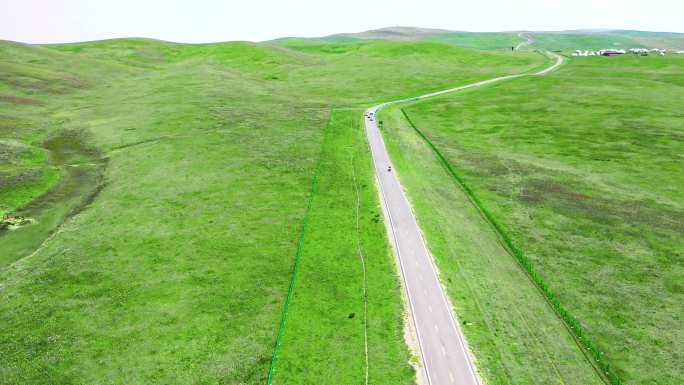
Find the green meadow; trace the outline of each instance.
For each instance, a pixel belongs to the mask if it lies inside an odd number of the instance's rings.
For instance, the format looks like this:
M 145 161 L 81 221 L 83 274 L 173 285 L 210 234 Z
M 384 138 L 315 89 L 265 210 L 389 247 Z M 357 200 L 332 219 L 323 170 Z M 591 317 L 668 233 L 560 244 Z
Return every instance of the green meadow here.
M 547 76 L 523 78 L 403 106 L 408 118 L 427 136 L 516 247 L 523 251 L 537 273 L 566 310 L 574 316 L 601 356 L 625 384 L 676 384 L 684 377 L 681 364 L 684 238 L 683 118 L 680 100 L 684 100 L 684 57 L 624 57 L 610 58 L 577 58 Z M 478 357 L 498 384 L 514 373 L 500 357 L 513 356 L 511 349 L 536 340 L 540 345 L 529 347 L 536 357 L 552 357 L 561 350 L 542 339 L 532 339 L 522 334 L 541 335 L 551 326 L 553 315 L 533 309 L 531 283 L 497 240 L 496 232 L 474 205 L 398 109 L 383 112 L 384 132 L 429 243 L 446 278 L 458 315 L 473 324 L 463 328 L 474 350 L 488 352 Z M 500 344 L 501 318 L 512 327 L 519 344 L 511 346 Z M 559 383 L 587 383 L 569 376 Z M 525 380 L 511 383 L 555 383 L 551 381 Z M 535 365 L 535 374 L 543 372 Z
M 394 260 L 387 245 L 361 120 L 363 108 L 382 101 L 406 97 L 500 75 L 527 71 L 548 61 L 537 53 L 484 53 L 437 42 L 284 40 L 268 43 L 228 43 L 188 45 L 141 39 L 123 39 L 39 47 L 0 41 L 0 213 L 21 216 L 35 221 L 16 229 L 0 229 L 0 383 L 17 384 L 264 384 L 270 375 L 279 384 L 324 383 L 332 378 L 355 384 L 367 376 L 372 383 L 410 383 L 414 377 L 403 335 L 403 310 Z M 279 335 L 279 357 L 273 361 L 274 346 Z M 287 302 L 289 315 L 283 323 L 282 312 Z
M 505 50 L 510 50 L 526 39 L 519 37 L 517 33 L 500 32 L 502 33 L 492 32 L 473 33 L 471 32 L 456 32 L 452 33 L 437 34 L 426 38 L 429 40 L 439 41 L 444 42 L 458 46 L 469 48 L 490 50 L 494 49 Z

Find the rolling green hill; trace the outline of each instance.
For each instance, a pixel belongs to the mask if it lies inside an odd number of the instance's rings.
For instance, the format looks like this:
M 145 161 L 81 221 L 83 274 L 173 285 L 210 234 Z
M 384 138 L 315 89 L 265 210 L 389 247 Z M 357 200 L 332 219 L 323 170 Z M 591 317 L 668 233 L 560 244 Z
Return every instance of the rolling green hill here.
M 392 28 L 358 35 L 344 34 L 315 39 L 289 38 L 261 43 L 180 44 L 147 39 L 123 39 L 45 46 L 0 42 L 0 217 L 16 216 L 11 225 L 0 228 L 0 383 L 17 384 L 247 384 L 362 383 L 413 384 L 415 359 L 404 342 L 404 306 L 394 258 L 388 245 L 361 117 L 367 106 L 548 65 L 548 59 L 533 49 L 563 50 L 678 45 L 682 35 L 633 31 L 532 33 L 536 44 L 527 52 L 508 51 L 521 40 L 516 33 L 468 33 L 409 28 Z M 546 77 L 526 77 L 488 87 L 382 111 L 383 133 L 434 255 L 483 379 L 490 384 L 599 384 L 599 377 L 570 333 L 486 222 L 407 121 L 407 116 L 430 137 L 574 316 L 626 383 L 672 384 L 683 376 L 679 367 L 683 221 L 681 123 L 684 57 L 578 59 Z
M 431 36 L 436 34 L 447 33 L 451 31 L 431 28 L 407 27 L 397 26 L 395 27 L 389 27 L 372 30 L 356 33 L 349 33 L 333 35 L 327 37 L 349 37 L 357 39 L 390 40 L 414 40 Z

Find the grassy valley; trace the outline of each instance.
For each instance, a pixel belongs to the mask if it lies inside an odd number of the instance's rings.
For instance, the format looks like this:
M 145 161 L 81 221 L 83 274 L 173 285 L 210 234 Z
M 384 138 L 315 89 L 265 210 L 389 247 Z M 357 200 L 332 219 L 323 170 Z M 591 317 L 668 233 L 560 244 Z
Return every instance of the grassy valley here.
M 644 47 L 682 49 L 682 34 L 632 31 L 529 32 L 535 43 L 515 53 L 510 48 L 525 40 L 516 32 L 474 33 L 395 27 L 312 39 L 286 38 L 260 43 L 181 44 L 147 39 L 119 39 L 69 44 L 29 45 L 0 40 L 0 384 L 413 384 L 416 359 L 405 342 L 405 302 L 393 252 L 388 241 L 363 122 L 363 111 L 370 106 L 509 74 L 532 73 L 553 61 L 540 51 Z M 390 106 L 379 113 L 380 127 L 485 384 L 506 385 L 615 383 L 669 385 L 681 379 L 684 224 L 683 135 L 684 55 L 569 58 L 561 68 L 544 76 L 527 76 L 436 98 Z M 524 270 L 512 249 L 519 250 L 532 267 Z M 560 307 L 582 328 L 561 321 Z
M 270 43 L 229 43 L 186 45 L 143 39 L 124 39 L 43 47 L 0 42 L 0 148 L 3 162 L 0 177 L 1 212 L 33 219 L 34 223 L 0 233 L 0 357 L 0 382 L 21 384 L 116 383 L 140 384 L 165 383 L 242 384 L 265 383 L 270 369 L 275 383 L 324 383 L 333 373 L 353 383 L 365 376 L 367 362 L 370 379 L 408 384 L 414 376 L 402 335 L 403 321 L 398 280 L 379 214 L 369 157 L 360 124 L 362 108 L 377 102 L 404 97 L 504 74 L 522 72 L 541 65 L 548 59 L 535 53 L 488 54 L 434 42 L 284 40 Z M 281 335 L 280 358 L 271 371 L 276 336 Z M 282 324 L 282 309 L 289 297 L 289 318 Z M 307 360 L 328 353 L 329 359 Z M 345 361 L 343 370 L 332 365 Z M 363 352 L 367 334 L 368 356 Z M 300 271 L 293 281 L 294 265 Z

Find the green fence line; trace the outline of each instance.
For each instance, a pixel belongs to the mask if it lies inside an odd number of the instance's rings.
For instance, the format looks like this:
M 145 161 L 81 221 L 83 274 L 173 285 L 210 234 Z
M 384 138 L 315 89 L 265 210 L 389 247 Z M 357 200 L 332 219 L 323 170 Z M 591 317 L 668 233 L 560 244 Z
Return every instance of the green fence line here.
M 295 285 L 300 263 L 304 240 L 307 232 L 309 221 L 309 216 L 317 190 L 318 182 L 318 177 L 325 144 L 332 120 L 333 114 L 333 109 L 331 109 L 328 118 L 323 135 L 321 146 L 312 179 L 312 183 L 301 231 L 297 244 L 294 263 L 291 275 L 291 278 L 285 303 L 283 309 L 278 333 L 276 339 L 272 358 L 267 380 L 267 385 L 272 385 L 276 364 L 279 357 L 281 342 L 285 332 L 285 325 L 287 320 L 289 308 L 293 298 Z
M 466 183 L 463 177 L 459 175 L 430 139 L 413 123 L 404 109 L 400 108 L 403 115 L 409 124 L 429 146 L 449 173 L 465 193 L 471 202 L 493 228 L 507 250 L 516 260 L 547 301 L 569 330 L 585 356 L 590 357 L 590 362 L 593 360 L 601 378 L 608 381 L 611 385 L 624 385 L 624 383 L 606 359 L 604 353 L 600 351 L 576 319 L 560 302 L 558 298 L 535 270 L 531 262 L 521 249 L 517 247 L 504 228 L 484 205 Z

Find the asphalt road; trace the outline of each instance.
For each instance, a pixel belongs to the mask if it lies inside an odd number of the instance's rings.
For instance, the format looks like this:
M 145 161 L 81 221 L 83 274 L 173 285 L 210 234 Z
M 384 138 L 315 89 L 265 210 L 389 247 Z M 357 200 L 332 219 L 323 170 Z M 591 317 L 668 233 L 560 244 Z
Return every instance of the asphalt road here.
M 448 303 L 445 293 L 439 281 L 433 261 L 407 198 L 396 174 L 374 116 L 377 111 L 388 105 L 407 101 L 424 99 L 443 94 L 481 86 L 504 80 L 528 75 L 510 75 L 432 93 L 418 97 L 385 103 L 368 109 L 365 114 L 365 125 L 387 223 L 398 260 L 404 282 L 428 382 L 431 385 L 451 384 L 462 385 L 480 385 L 479 378 L 469 355 L 464 337 Z M 556 59 L 555 64 L 533 75 L 543 75 L 563 64 L 563 58 L 550 52 Z

